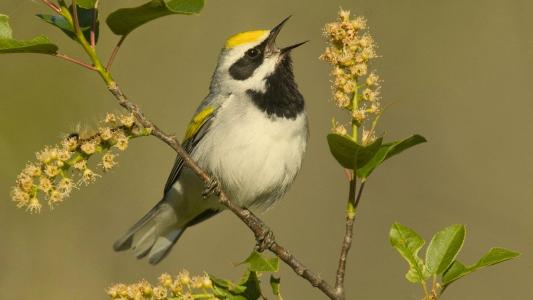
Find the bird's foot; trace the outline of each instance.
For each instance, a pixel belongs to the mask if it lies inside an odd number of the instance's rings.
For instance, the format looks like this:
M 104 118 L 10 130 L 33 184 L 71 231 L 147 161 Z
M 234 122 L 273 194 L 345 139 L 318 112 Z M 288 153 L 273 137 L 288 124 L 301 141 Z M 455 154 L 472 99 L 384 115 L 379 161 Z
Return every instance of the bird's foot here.
M 261 232 L 256 238 L 257 243 L 256 244 L 256 251 L 261 252 L 265 251 L 265 250 L 270 248 L 275 242 L 275 238 L 273 232 L 268 227 L 264 226 L 261 228 Z
M 220 190 L 218 181 L 214 178 L 211 178 L 205 185 L 205 187 L 202 193 L 202 197 L 205 199 L 206 199 L 212 195 L 216 195 L 217 197 L 220 193 Z

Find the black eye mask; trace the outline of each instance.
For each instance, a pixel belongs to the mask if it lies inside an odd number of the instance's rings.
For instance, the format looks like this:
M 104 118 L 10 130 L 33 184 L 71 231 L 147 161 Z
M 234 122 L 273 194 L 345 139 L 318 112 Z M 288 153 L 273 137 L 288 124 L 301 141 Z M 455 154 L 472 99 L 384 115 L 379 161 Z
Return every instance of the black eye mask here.
M 256 69 L 263 63 L 264 59 L 264 54 L 266 46 L 266 41 L 255 47 L 248 49 L 243 56 L 230 67 L 229 72 L 232 77 L 237 80 L 245 80 L 251 77 Z

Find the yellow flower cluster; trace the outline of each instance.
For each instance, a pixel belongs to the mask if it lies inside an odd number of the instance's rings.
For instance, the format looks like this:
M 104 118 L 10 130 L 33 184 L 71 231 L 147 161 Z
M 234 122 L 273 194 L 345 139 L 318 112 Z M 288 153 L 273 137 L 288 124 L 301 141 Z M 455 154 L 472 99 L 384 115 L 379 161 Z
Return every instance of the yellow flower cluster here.
M 199 299 L 214 300 L 218 299 L 214 294 L 212 281 L 207 274 L 191 277 L 188 271 L 184 270 L 174 277 L 166 273 L 159 276 L 159 285 L 152 285 L 143 279 L 141 282 L 129 285 L 121 284 L 117 284 L 111 287 L 107 290 L 107 294 L 113 299 L 128 300 L 155 300 L 178 299 L 188 300 Z
M 102 153 L 101 161 L 98 165 L 104 171 L 109 171 L 117 164 L 115 149 L 122 151 L 126 150 L 130 139 L 141 136 L 150 135 L 149 131 L 136 122 L 133 115 L 121 115 L 107 114 L 105 120 L 100 123 L 99 131 L 93 133 L 87 132 L 72 134 L 62 140 L 60 144 L 52 147 L 48 146 L 36 154 L 37 161 L 29 163 L 17 177 L 16 184 L 11 191 L 11 196 L 18 208 L 24 208 L 31 213 L 37 213 L 41 211 L 42 205 L 39 197 L 47 200 L 50 207 L 61 202 L 70 195 L 73 189 L 83 184 L 87 185 L 95 181 L 99 175 L 89 168 L 88 162 L 91 157 L 97 153 Z
M 375 72 L 369 72 L 369 62 L 377 56 L 375 42 L 367 30 L 366 19 L 362 17 L 350 18 L 350 12 L 340 9 L 337 22 L 325 24 L 324 32 L 329 44 L 325 51 L 319 58 L 332 65 L 333 69 L 331 73 L 332 78 L 332 93 L 335 104 L 340 108 L 348 110 L 351 114 L 352 123 L 362 128 L 364 145 L 373 139 L 373 131 L 375 124 L 374 120 L 381 114 L 380 97 L 380 78 Z M 333 120 L 333 131 L 340 134 L 347 134 L 346 127 Z M 364 129 L 368 122 L 373 124 L 370 130 Z

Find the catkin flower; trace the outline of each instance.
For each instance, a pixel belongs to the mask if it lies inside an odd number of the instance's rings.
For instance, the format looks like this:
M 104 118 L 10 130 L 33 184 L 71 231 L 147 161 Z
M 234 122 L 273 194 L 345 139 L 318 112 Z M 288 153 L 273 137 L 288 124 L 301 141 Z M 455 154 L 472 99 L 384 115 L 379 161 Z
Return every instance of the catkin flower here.
M 159 278 L 159 283 L 163 286 L 167 288 L 169 288 L 172 286 L 173 282 L 172 276 L 171 275 L 167 273 L 163 273 Z
M 21 173 L 17 178 L 17 184 L 21 189 L 25 191 L 29 191 L 34 186 L 32 177 L 25 173 Z
M 149 135 L 151 132 L 137 122 L 132 114 L 118 116 L 110 113 L 98 125 L 98 131 L 85 130 L 81 132 L 72 134 L 60 141 L 59 145 L 47 146 L 36 154 L 36 162 L 28 163 L 17 177 L 16 184 L 11 190 L 10 194 L 17 207 L 24 208 L 31 213 L 39 213 L 42 206 L 40 199 L 47 200 L 50 207 L 63 201 L 70 195 L 74 187 L 78 187 L 82 184 L 88 185 L 100 177 L 94 168 L 89 168 L 89 160 L 94 157 L 100 155 L 99 161 L 96 165 L 104 171 L 108 171 L 117 165 L 116 154 L 111 150 L 115 147 L 122 151 L 127 149 L 130 140 L 137 137 Z M 133 295 L 138 298 L 140 294 L 136 291 Z
M 60 180 L 57 186 L 57 188 L 62 194 L 66 194 L 67 195 L 71 192 L 74 185 L 72 179 L 65 177 Z
M 36 213 L 40 213 L 42 206 L 37 198 L 35 196 L 30 199 L 26 210 L 30 212 L 30 214 Z
M 88 155 L 95 153 L 96 149 L 96 145 L 94 141 L 87 141 L 81 145 L 81 150 L 86 154 L 90 154 Z
M 70 151 L 75 151 L 78 146 L 78 139 L 76 136 L 72 136 L 63 140 L 61 143 L 64 149 Z
M 133 114 L 129 114 L 131 115 L 126 115 L 120 116 L 120 120 L 121 124 L 128 128 L 132 127 L 135 122 L 135 118 Z
M 117 118 L 115 114 L 111 113 L 107 113 L 104 120 L 105 123 L 112 123 L 116 122 Z
M 186 285 L 190 284 L 191 280 L 189 272 L 187 270 L 183 270 L 183 271 L 179 273 L 177 278 L 180 283 L 184 285 Z
M 45 174 L 50 177 L 54 177 L 58 175 L 60 171 L 60 169 L 57 165 L 49 164 L 45 166 Z
M 84 185 L 89 185 L 89 184 L 94 182 L 100 175 L 97 174 L 88 168 L 86 168 L 83 172 L 80 182 L 86 184 Z
M 116 284 L 106 290 L 107 295 L 112 299 L 133 300 L 141 299 L 160 300 L 179 299 L 183 300 L 188 299 L 207 299 L 214 300 L 219 299 L 215 294 L 213 283 L 208 274 L 196 276 L 191 276 L 187 270 L 183 270 L 173 279 L 171 275 L 166 273 L 162 274 L 158 279 L 159 285 L 152 285 L 144 280 L 130 285 L 120 284 Z
M 11 197 L 14 202 L 16 202 L 16 206 L 19 208 L 27 206 L 30 200 L 30 194 L 27 192 L 23 190 L 18 187 L 13 187 L 11 191 Z
M 104 127 L 99 129 L 99 134 L 102 140 L 105 141 L 106 141 L 112 138 L 113 134 L 113 133 L 110 127 Z
M 153 289 L 153 291 L 154 299 L 159 300 L 164 300 L 167 296 L 168 292 L 166 288 L 159 286 L 158 286 Z
M 320 59 L 332 65 L 332 97 L 336 106 L 349 111 L 354 130 L 352 137 L 357 138 L 359 132 L 369 131 L 366 127 L 375 125 L 373 121 L 381 112 L 379 100 L 380 83 L 379 76 L 374 72 L 369 72 L 369 65 L 372 59 L 377 58 L 375 41 L 368 31 L 366 19 L 362 17 L 351 18 L 349 11 L 340 9 L 336 22 L 326 24 L 324 28 L 324 34 L 329 43 Z M 335 133 L 343 135 L 348 134 L 346 128 L 335 123 L 331 130 Z M 367 134 L 364 139 L 367 141 L 371 140 L 371 134 Z
M 109 171 L 117 164 L 115 160 L 115 154 L 114 154 L 110 151 L 108 151 L 102 156 L 102 160 L 101 164 L 102 166 L 104 171 Z
M 32 163 L 31 163 L 27 165 L 22 172 L 23 173 L 32 177 L 37 177 L 41 176 L 42 172 L 40 167 Z
M 116 141 L 116 143 L 115 145 L 119 150 L 124 151 L 127 149 L 128 145 L 128 138 L 124 133 L 123 131 L 118 131 L 115 137 Z
M 48 192 L 53 188 L 52 183 L 48 177 L 41 177 L 39 183 L 39 187 L 42 191 L 46 192 Z

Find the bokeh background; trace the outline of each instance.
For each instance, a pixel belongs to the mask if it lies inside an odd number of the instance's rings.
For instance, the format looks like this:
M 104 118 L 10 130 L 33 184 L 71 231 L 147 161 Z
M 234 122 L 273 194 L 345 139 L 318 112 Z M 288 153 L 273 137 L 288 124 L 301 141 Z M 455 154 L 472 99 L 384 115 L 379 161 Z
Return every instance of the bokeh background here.
M 391 224 L 397 220 L 419 231 L 427 240 L 439 228 L 455 223 L 466 223 L 468 234 L 460 259 L 470 264 L 492 246 L 503 246 L 524 252 L 520 259 L 478 272 L 454 284 L 446 293 L 445 299 L 529 299 L 533 298 L 532 201 L 531 193 L 532 167 L 533 57 L 533 2 L 525 0 L 499 1 L 472 1 L 386 0 L 362 1 L 210 0 L 200 16 L 172 16 L 159 19 L 135 31 L 125 43 L 114 66 L 113 73 L 129 96 L 160 126 L 180 136 L 197 105 L 205 95 L 220 49 L 228 35 L 249 29 L 270 28 L 288 15 L 295 15 L 278 39 L 281 46 L 308 39 L 312 42 L 294 52 L 296 78 L 307 101 L 312 136 L 301 173 L 287 196 L 262 216 L 273 229 L 279 241 L 324 278 L 333 281 L 344 224 L 343 217 L 347 187 L 343 173 L 329 153 L 325 138 L 329 130 L 331 117 L 339 114 L 329 99 L 328 66 L 317 59 L 325 45 L 321 37 L 321 26 L 334 18 L 340 6 L 367 17 L 382 56 L 375 65 L 384 80 L 383 89 L 384 103 L 394 103 L 380 122 L 387 139 L 399 139 L 420 132 L 430 141 L 388 162 L 371 177 L 363 197 L 348 267 L 347 284 L 349 299 L 421 299 L 420 287 L 404 281 L 407 265 L 389 245 L 388 232 Z M 247 256 L 254 243 L 251 232 L 228 212 L 189 230 L 166 260 L 155 268 L 127 253 L 113 253 L 111 243 L 159 200 L 175 155 L 168 147 L 152 137 L 138 140 L 120 158 L 120 167 L 91 186 L 73 194 L 71 198 L 51 212 L 46 207 L 39 216 L 16 209 L 8 194 L 18 172 L 42 145 L 57 143 L 62 133 L 69 132 L 78 124 L 93 124 L 107 112 L 119 109 L 96 74 L 51 57 L 39 55 L 6 55 L 0 57 L 0 229 L 0 299 L 106 299 L 103 289 L 116 282 L 132 282 L 145 278 L 152 281 L 162 272 L 176 273 L 184 267 L 194 273 L 205 271 L 236 280 L 243 270 L 232 265 Z M 76 57 L 84 54 L 59 31 L 39 21 L 33 14 L 48 10 L 36 0 L 0 0 L 0 12 L 10 15 L 16 37 L 29 38 L 42 32 L 61 45 L 61 51 Z M 286 299 L 323 299 L 323 295 L 282 265 L 282 290 Z M 99 51 L 107 57 L 117 38 L 103 25 Z M 143 1 L 102 1 L 102 15 L 121 6 L 134 6 Z

